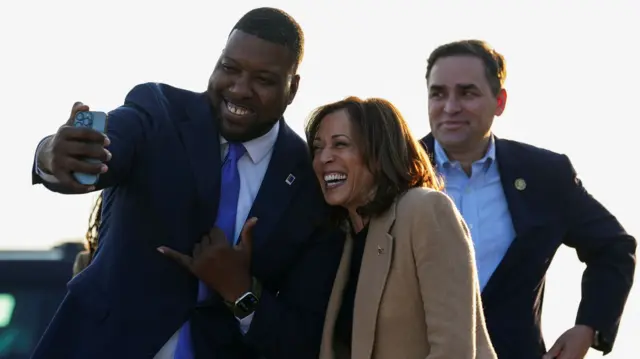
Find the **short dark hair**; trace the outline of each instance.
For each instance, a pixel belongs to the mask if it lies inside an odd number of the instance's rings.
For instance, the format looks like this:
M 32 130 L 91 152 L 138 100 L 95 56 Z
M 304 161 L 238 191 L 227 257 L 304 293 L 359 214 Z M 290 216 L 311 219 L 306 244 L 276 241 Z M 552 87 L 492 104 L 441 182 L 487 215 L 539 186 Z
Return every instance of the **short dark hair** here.
M 357 97 L 349 97 L 343 100 L 320 107 L 312 113 L 306 125 L 306 133 L 308 145 L 313 158 L 313 142 L 323 119 L 328 115 L 340 110 L 346 110 L 351 121 L 358 145 L 363 155 L 363 160 L 374 177 L 374 182 L 377 187 L 375 195 L 371 202 L 358 209 L 359 214 L 370 217 L 379 215 L 386 211 L 397 197 L 411 188 L 418 187 L 427 187 L 438 190 L 442 190 L 442 183 L 436 175 L 426 152 L 410 132 L 406 122 L 397 108 L 387 100 L 376 98 L 363 100 Z M 342 211 L 342 219 L 346 218 L 346 213 Z
M 285 12 L 279 9 L 267 7 L 262 7 L 247 12 L 236 24 L 229 35 L 235 30 L 239 30 L 246 33 L 270 42 L 285 46 L 293 56 L 295 70 L 302 61 L 304 51 L 304 34 L 298 22 Z
M 507 73 L 506 70 L 506 64 L 504 56 L 491 47 L 486 41 L 471 39 L 452 42 L 440 46 L 433 51 L 428 58 L 427 65 L 426 79 L 428 81 L 432 69 L 438 59 L 446 57 L 457 56 L 472 56 L 478 58 L 483 62 L 485 69 L 485 74 L 491 88 L 493 95 L 497 96 L 501 89 L 503 88 Z

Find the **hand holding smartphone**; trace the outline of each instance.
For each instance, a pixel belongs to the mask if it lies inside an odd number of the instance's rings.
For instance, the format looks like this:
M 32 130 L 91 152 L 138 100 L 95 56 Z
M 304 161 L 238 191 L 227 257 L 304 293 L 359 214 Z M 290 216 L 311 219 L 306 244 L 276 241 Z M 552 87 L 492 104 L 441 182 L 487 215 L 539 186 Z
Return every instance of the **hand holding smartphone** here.
M 108 119 L 108 115 L 104 112 L 92 111 L 84 111 L 76 113 L 73 123 L 73 127 L 79 127 L 90 128 L 104 134 L 106 131 Z M 97 183 L 99 178 L 99 174 L 91 174 L 74 172 L 73 175 L 76 180 L 81 184 L 86 185 L 93 185 Z M 90 163 L 101 163 L 98 159 L 86 159 L 83 161 Z

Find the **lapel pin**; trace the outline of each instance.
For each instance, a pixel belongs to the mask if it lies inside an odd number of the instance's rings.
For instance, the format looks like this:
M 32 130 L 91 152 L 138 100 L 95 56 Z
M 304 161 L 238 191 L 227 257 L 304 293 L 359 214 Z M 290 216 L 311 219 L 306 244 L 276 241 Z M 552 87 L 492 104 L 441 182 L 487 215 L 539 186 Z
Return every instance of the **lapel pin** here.
M 516 189 L 520 191 L 523 191 L 525 188 L 526 190 L 526 182 L 524 179 L 520 178 L 519 178 L 517 179 L 516 179 L 514 184 Z
M 291 174 L 289 174 L 285 180 L 285 183 L 290 186 L 292 185 L 295 180 L 295 176 Z
M 377 248 L 378 255 L 380 255 L 384 253 L 384 249 L 378 245 Z

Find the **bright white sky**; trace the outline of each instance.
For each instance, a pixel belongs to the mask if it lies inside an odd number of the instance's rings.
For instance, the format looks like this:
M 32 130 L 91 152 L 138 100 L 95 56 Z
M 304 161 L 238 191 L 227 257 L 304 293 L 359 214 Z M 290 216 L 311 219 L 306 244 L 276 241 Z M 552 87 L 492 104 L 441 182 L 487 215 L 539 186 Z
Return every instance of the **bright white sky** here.
M 306 35 L 306 55 L 300 70 L 302 78 L 299 94 L 285 115 L 288 123 L 301 134 L 306 115 L 316 106 L 351 95 L 385 97 L 400 108 L 417 137 L 429 132 L 426 104 L 425 65 L 429 52 L 444 42 L 466 38 L 484 38 L 506 56 L 508 67 L 507 88 L 510 96 L 505 114 L 496 121 L 495 134 L 568 154 L 590 192 L 605 204 L 633 235 L 640 234 L 637 213 L 631 203 L 640 203 L 637 187 L 637 167 L 627 165 L 632 155 L 632 141 L 637 141 L 635 105 L 640 81 L 638 45 L 640 5 L 632 0 L 537 1 L 387 1 L 381 6 L 372 1 L 326 1 L 322 5 L 299 1 L 239 1 L 222 3 L 211 1 L 114 0 L 110 1 L 33 0 L 0 4 L 0 116 L 3 120 L 5 140 L 0 143 L 0 163 L 4 164 L 0 208 L 4 219 L 0 227 L 0 248 L 47 248 L 65 239 L 82 237 L 94 195 L 61 196 L 30 185 L 30 172 L 35 145 L 64 122 L 74 101 L 83 101 L 95 110 L 107 111 L 120 105 L 128 90 L 140 82 L 162 82 L 202 92 L 232 25 L 247 11 L 258 6 L 276 6 L 288 11 L 301 23 Z M 581 265 L 572 250 L 561 249 L 551 267 L 542 326 L 549 345 L 565 330 L 572 326 L 579 298 Z M 636 285 L 629 300 L 612 359 L 629 359 L 637 356 L 640 321 L 640 291 Z M 594 351 L 587 358 L 599 357 Z

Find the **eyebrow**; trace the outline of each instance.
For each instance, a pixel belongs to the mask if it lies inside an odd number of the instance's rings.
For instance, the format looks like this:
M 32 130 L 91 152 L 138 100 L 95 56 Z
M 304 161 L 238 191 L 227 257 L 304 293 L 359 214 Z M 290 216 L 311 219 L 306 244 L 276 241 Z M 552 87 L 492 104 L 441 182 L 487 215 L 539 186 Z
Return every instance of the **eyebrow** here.
M 279 77 L 280 76 L 277 71 L 264 69 L 259 70 L 252 71 L 250 71 L 259 74 L 267 75 L 275 77 Z M 230 62 L 235 66 L 243 67 L 241 64 L 241 62 L 236 60 L 232 58 L 227 55 L 223 55 L 221 59 L 221 61 L 226 61 Z
M 456 87 L 461 89 L 464 90 L 468 90 L 479 89 L 479 87 L 474 84 L 470 83 L 468 84 L 457 84 Z
M 336 134 L 332 136 L 333 139 L 341 137 L 346 137 L 344 138 L 350 139 L 350 137 L 345 134 Z
M 347 139 L 351 140 L 351 139 L 348 135 L 344 134 L 336 134 L 331 136 L 332 139 L 336 139 L 342 137 L 346 138 Z M 314 141 L 321 141 L 321 140 L 316 134 L 316 138 L 315 136 Z
M 460 84 L 456 84 L 455 86 L 457 89 L 466 90 L 472 90 L 476 89 L 479 90 L 478 86 L 472 83 L 464 83 Z M 446 86 L 442 85 L 430 85 L 430 90 L 442 91 L 445 90 Z

